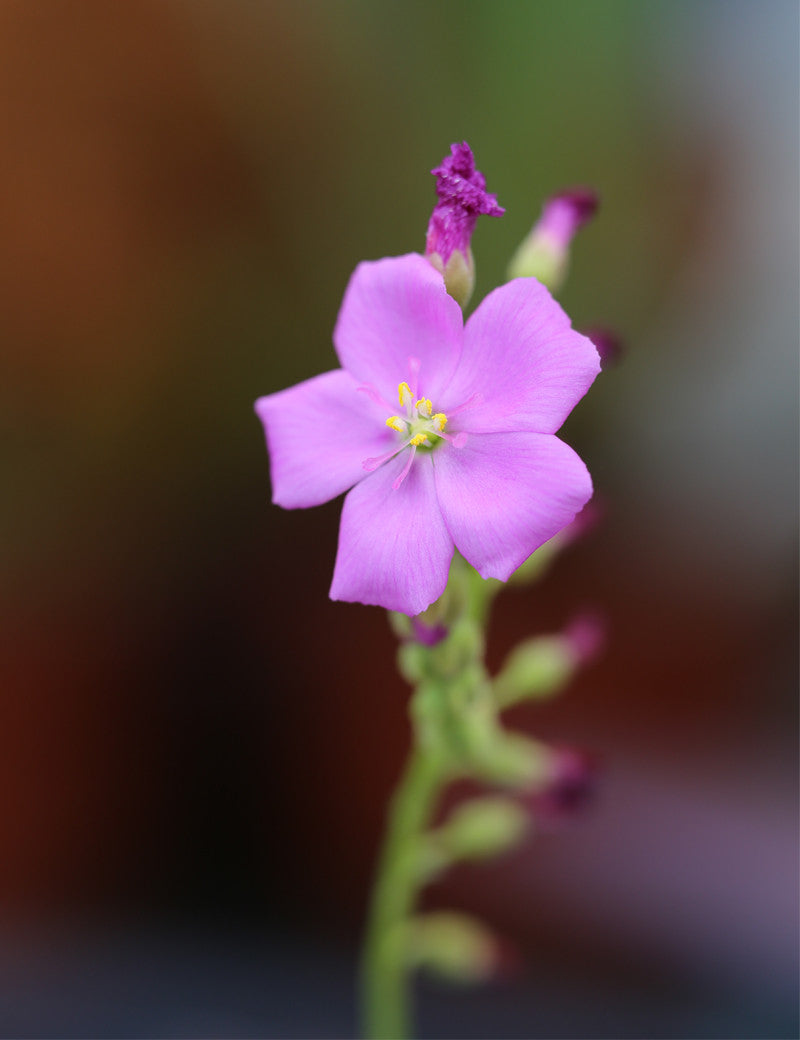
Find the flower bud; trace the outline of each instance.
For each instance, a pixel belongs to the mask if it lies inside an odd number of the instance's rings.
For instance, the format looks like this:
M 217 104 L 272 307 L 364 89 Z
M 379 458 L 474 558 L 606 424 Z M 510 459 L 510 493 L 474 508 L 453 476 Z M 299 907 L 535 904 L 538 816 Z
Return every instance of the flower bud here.
M 586 505 L 569 524 L 536 550 L 511 576 L 509 583 L 515 585 L 527 585 L 541 578 L 561 551 L 593 530 L 603 518 L 605 513 L 605 506 L 595 498 Z
M 413 918 L 406 926 L 407 958 L 412 966 L 428 969 L 453 982 L 468 983 L 484 981 L 492 975 L 500 957 L 499 945 L 489 930 L 475 919 L 463 914 L 451 912 L 435 912 Z
M 444 848 L 451 859 L 481 859 L 495 856 L 518 843 L 528 826 L 528 814 L 515 802 L 503 797 L 479 797 L 466 802 L 455 809 L 436 833 L 437 840 Z
M 599 766 L 597 757 L 585 749 L 564 746 L 551 748 L 550 771 L 550 781 L 533 796 L 532 805 L 535 813 L 538 817 L 552 822 L 565 819 L 585 809 L 595 795 Z
M 594 215 L 598 204 L 597 195 L 589 189 L 577 188 L 554 195 L 545 203 L 539 220 L 513 256 L 508 268 L 508 278 L 535 277 L 555 293 L 561 288 L 568 272 L 570 246 L 576 231 Z
M 482 780 L 524 790 L 537 790 L 548 783 L 552 774 L 551 751 L 546 745 L 517 734 L 497 729 L 491 739 L 472 749 L 471 769 L 475 776 Z
M 533 638 L 523 642 L 511 652 L 498 675 L 493 682 L 493 690 L 496 703 L 501 710 L 525 700 L 543 700 L 555 696 L 565 687 L 578 669 L 594 660 L 601 650 L 604 640 L 604 625 L 597 616 L 588 613 L 577 616 L 560 634 Z
M 592 327 L 583 331 L 584 335 L 591 340 L 598 352 L 601 364 L 601 369 L 605 370 L 618 362 L 623 351 L 621 340 L 615 333 L 607 329 L 599 327 Z
M 448 628 L 441 623 L 431 624 L 421 620 L 418 616 L 410 619 L 413 637 L 417 643 L 426 647 L 430 648 L 435 646 L 448 636 Z
M 501 216 L 505 210 L 498 205 L 495 195 L 487 193 L 485 178 L 475 167 L 473 155 L 468 143 L 451 145 L 451 155 L 445 157 L 440 165 L 430 172 L 436 177 L 436 192 L 439 200 L 434 207 L 427 230 L 425 256 L 443 275 L 447 292 L 465 308 L 472 294 L 475 279 L 474 262 L 470 244 L 478 215 Z
M 575 616 L 563 631 L 562 636 L 567 646 L 576 667 L 582 667 L 594 662 L 603 650 L 605 644 L 606 624 L 602 617 L 593 611 L 585 611 Z
M 524 641 L 512 651 L 493 684 L 494 695 L 499 709 L 505 709 L 524 700 L 537 699 L 546 699 L 555 695 L 568 683 L 573 671 L 573 659 L 561 636 L 541 636 Z
M 595 495 L 575 517 L 571 523 L 554 537 L 566 545 L 582 539 L 593 531 L 605 518 L 607 511 L 606 503 Z

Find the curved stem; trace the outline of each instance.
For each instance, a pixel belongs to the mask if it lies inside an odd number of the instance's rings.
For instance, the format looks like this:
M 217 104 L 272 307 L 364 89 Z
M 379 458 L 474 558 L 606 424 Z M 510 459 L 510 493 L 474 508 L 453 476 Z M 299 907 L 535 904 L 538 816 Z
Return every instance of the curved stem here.
M 371 1040 L 405 1040 L 411 1033 L 410 984 L 407 959 L 402 948 L 402 927 L 413 911 L 422 884 L 416 847 L 420 836 L 430 819 L 444 777 L 442 768 L 436 757 L 419 746 L 411 752 L 404 774 L 397 787 L 390 806 L 386 835 L 381 855 L 368 919 L 363 966 L 364 1016 L 364 1034 Z

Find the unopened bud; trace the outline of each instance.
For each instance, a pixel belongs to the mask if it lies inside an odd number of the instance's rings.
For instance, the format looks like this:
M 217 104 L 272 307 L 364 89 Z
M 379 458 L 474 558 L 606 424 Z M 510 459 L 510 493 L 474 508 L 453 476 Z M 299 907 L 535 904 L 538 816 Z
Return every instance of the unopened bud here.
M 560 634 L 533 638 L 523 642 L 512 651 L 493 683 L 495 701 L 501 710 L 525 700 L 543 700 L 554 696 L 562 690 L 580 667 L 595 659 L 603 646 L 604 638 L 604 625 L 596 615 L 585 613 L 576 617 Z
M 599 765 L 597 757 L 584 749 L 564 746 L 551 748 L 550 775 L 548 783 L 533 796 L 532 803 L 535 814 L 540 818 L 551 822 L 562 820 L 585 809 L 595 795 Z
M 509 583 L 513 585 L 528 585 L 538 580 L 546 572 L 558 553 L 560 546 L 559 540 L 560 532 L 548 540 L 532 553 L 510 577 Z
M 570 544 L 581 539 L 591 532 L 602 522 L 606 514 L 606 504 L 595 495 L 575 517 L 571 523 L 555 536 L 564 545 Z
M 517 803 L 503 797 L 483 797 L 470 800 L 456 808 L 438 831 L 436 837 L 452 859 L 480 859 L 494 856 L 516 845 L 527 829 L 529 820 L 528 815 Z
M 567 684 L 574 670 L 574 659 L 562 636 L 543 636 L 526 640 L 512 651 L 493 684 L 494 695 L 499 708 L 504 709 L 527 699 L 546 699 L 555 695 Z
M 411 623 L 411 631 L 414 639 L 420 644 L 429 648 L 435 646 L 448 636 L 448 628 L 440 623 L 430 624 L 423 621 L 418 617 L 414 617 L 410 619 Z
M 590 339 L 596 348 L 600 358 L 601 368 L 605 370 L 618 362 L 623 352 L 623 346 L 619 337 L 613 332 L 607 329 L 598 327 L 592 327 L 583 331 L 583 335 Z
M 522 736 L 498 729 L 490 740 L 475 749 L 471 764 L 473 770 L 479 778 L 488 782 L 505 785 L 523 790 L 540 788 L 553 773 L 550 761 L 551 751 L 545 745 Z
M 499 945 L 489 930 L 479 922 L 466 915 L 450 912 L 436 912 L 414 918 L 406 925 L 407 957 L 411 966 L 428 969 L 453 982 L 470 983 L 484 981 L 492 975 L 499 961 L 500 953 Z
M 497 204 L 497 196 L 487 193 L 484 175 L 476 169 L 473 155 L 468 143 L 451 145 L 451 155 L 445 157 L 440 165 L 431 171 L 436 178 L 436 192 L 439 200 L 434 207 L 427 230 L 425 256 L 443 274 L 447 291 L 464 309 L 471 298 L 475 280 L 474 262 L 470 242 L 479 215 L 501 216 L 505 210 Z
M 600 615 L 592 611 L 584 611 L 573 618 L 563 631 L 562 638 L 565 640 L 576 666 L 584 666 L 595 661 L 605 646 L 606 628 L 606 623 Z
M 554 195 L 545 203 L 539 220 L 513 256 L 508 268 L 508 278 L 535 277 L 553 292 L 557 292 L 563 284 L 568 270 L 570 245 L 577 230 L 594 215 L 598 204 L 597 195 L 589 189 L 577 188 Z
M 510 576 L 509 583 L 515 585 L 527 585 L 539 579 L 547 570 L 563 549 L 583 537 L 597 526 L 605 512 L 604 507 L 595 497 L 575 517 L 573 521 L 542 545 Z

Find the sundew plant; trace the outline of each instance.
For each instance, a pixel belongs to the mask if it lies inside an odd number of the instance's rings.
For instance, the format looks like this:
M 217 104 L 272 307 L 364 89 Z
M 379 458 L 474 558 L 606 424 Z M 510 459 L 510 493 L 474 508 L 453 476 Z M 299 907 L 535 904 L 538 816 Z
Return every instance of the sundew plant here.
M 554 555 L 582 531 L 593 488 L 588 469 L 556 432 L 593 383 L 613 345 L 606 336 L 580 334 L 552 295 L 565 280 L 572 237 L 597 207 L 593 193 L 576 189 L 552 197 L 509 265 L 509 281 L 490 292 L 464 321 L 476 276 L 470 240 L 478 217 L 504 215 L 463 142 L 434 169 L 437 198 L 428 226 L 424 252 L 359 263 L 346 289 L 332 338 L 340 367 L 257 401 L 255 409 L 264 426 L 271 465 L 273 501 L 284 508 L 305 508 L 325 503 L 346 491 L 330 594 L 333 599 L 385 607 L 399 640 L 398 668 L 414 689 L 410 704 L 414 746 L 392 800 L 369 911 L 363 961 L 364 1032 L 368 1037 L 397 1039 L 411 1035 L 411 974 L 421 967 L 464 982 L 486 979 L 497 965 L 498 943 L 486 926 L 461 913 L 417 911 L 423 886 L 459 861 L 491 858 L 519 842 L 529 822 L 520 795 L 545 797 L 581 777 L 581 757 L 505 729 L 501 713 L 516 702 L 556 694 L 596 651 L 601 636 L 594 621 L 579 618 L 559 635 L 528 639 L 514 650 L 499 674 L 491 678 L 485 666 L 485 630 L 492 601 L 507 580 L 534 581 Z M 433 823 L 445 789 L 459 779 L 472 779 L 492 790 L 458 803 L 441 822 Z

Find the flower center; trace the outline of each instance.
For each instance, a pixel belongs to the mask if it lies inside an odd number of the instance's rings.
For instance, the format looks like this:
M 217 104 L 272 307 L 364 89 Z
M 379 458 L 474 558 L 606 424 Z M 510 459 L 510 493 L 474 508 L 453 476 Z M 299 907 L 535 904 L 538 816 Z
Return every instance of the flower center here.
M 393 490 L 399 488 L 410 471 L 415 455 L 420 448 L 430 452 L 446 440 L 456 448 L 462 447 L 467 438 L 466 433 L 460 432 L 454 436 L 444 431 L 449 418 L 442 412 L 434 413 L 431 399 L 418 396 L 417 385 L 420 362 L 413 357 L 408 360 L 413 387 L 407 382 L 400 382 L 398 389 L 398 399 L 404 414 L 391 415 L 386 420 L 386 425 L 401 435 L 401 439 L 392 450 L 381 456 L 365 459 L 361 465 L 368 472 L 372 472 L 407 448 L 407 460 L 402 470 L 392 484 Z M 372 400 L 389 410 L 390 407 L 370 383 L 358 388 L 368 394 Z M 455 410 L 459 413 L 465 405 Z
M 398 389 L 399 404 L 405 409 L 405 415 L 393 415 L 386 419 L 386 425 L 403 435 L 406 443 L 416 447 L 432 448 L 440 442 L 448 417 L 442 412 L 434 413 L 431 400 L 425 397 L 414 400 L 415 396 L 407 382 L 400 382 Z

